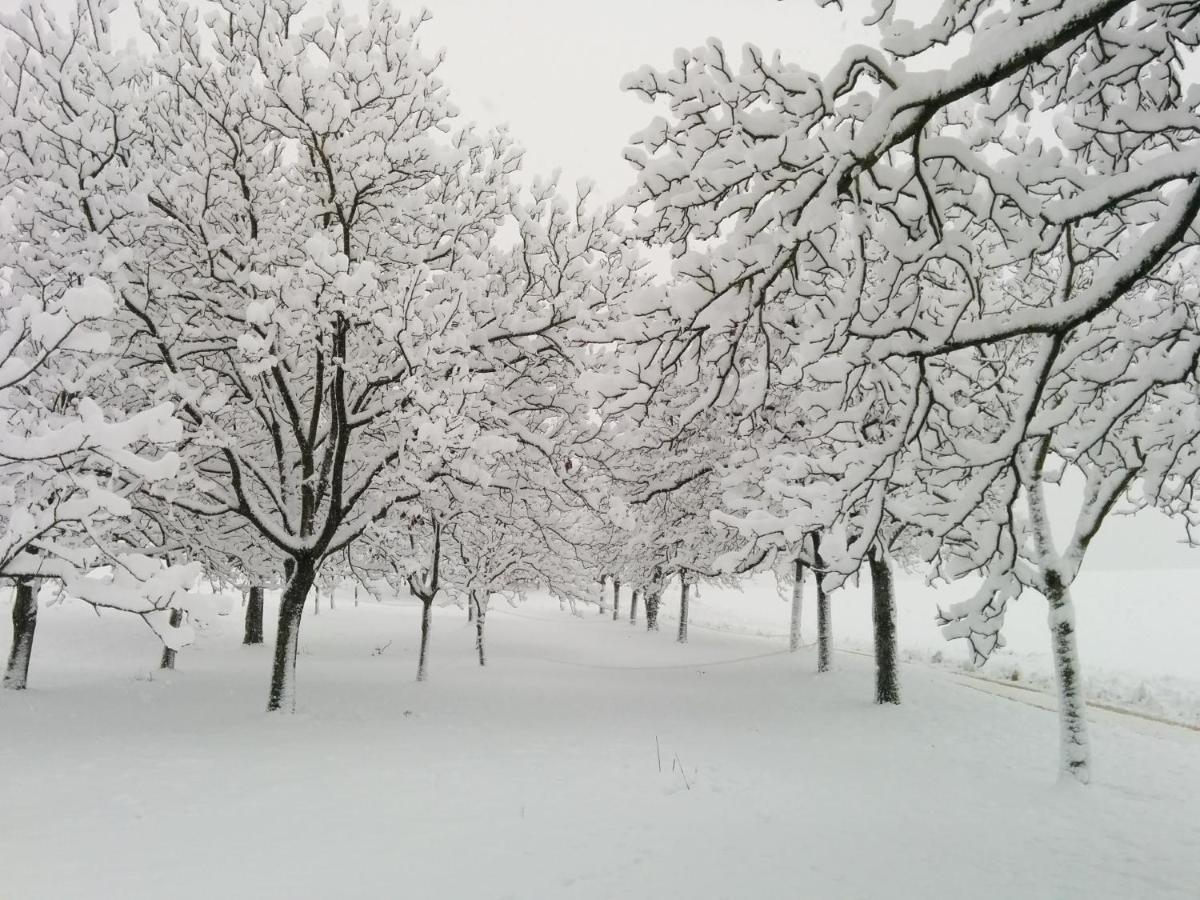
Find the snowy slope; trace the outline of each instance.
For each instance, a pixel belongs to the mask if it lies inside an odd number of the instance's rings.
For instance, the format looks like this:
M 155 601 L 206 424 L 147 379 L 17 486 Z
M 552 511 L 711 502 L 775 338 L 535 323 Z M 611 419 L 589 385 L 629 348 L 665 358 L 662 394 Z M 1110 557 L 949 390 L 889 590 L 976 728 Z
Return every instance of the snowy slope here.
M 240 647 L 238 614 L 217 620 L 165 675 L 152 670 L 159 654 L 152 634 L 138 622 L 69 604 L 43 609 L 29 692 L 0 694 L 0 897 L 16 900 L 282 898 L 951 898 L 1194 897 L 1199 879 L 1200 733 L 1095 712 L 1096 778 L 1088 788 L 1055 783 L 1056 719 L 1041 708 L 971 689 L 943 670 L 910 664 L 903 669 L 904 706 L 884 709 L 870 704 L 870 661 L 840 653 L 837 672 L 817 677 L 810 650 L 789 656 L 779 641 L 699 628 L 685 647 L 675 644 L 669 624 L 657 635 L 593 613 L 574 618 L 547 601 L 498 609 L 490 615 L 490 667 L 480 671 L 473 658 L 472 631 L 458 609 L 437 611 L 430 682 L 414 684 L 417 615 L 409 604 L 346 606 L 306 618 L 299 674 L 299 713 L 288 718 L 263 715 L 270 649 Z

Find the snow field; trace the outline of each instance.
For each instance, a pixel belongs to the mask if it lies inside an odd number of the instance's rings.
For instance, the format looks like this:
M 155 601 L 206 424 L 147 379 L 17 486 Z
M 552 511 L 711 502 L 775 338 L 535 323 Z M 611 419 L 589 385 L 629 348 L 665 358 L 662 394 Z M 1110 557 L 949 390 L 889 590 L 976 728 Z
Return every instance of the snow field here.
M 464 612 L 436 610 L 429 683 L 414 683 L 419 612 L 414 604 L 340 605 L 304 619 L 296 716 L 264 715 L 274 608 L 268 610 L 267 646 L 242 647 L 239 608 L 209 624 L 171 673 L 157 672 L 158 640 L 134 618 L 69 604 L 42 608 L 29 691 L 1 693 L 0 898 L 193 898 L 695 898 L 1194 897 L 1199 875 L 1200 733 L 1093 711 L 1096 770 L 1090 787 L 1056 783 L 1054 714 L 969 688 L 937 668 L 904 665 L 901 708 L 872 706 L 870 660 L 838 653 L 836 672 L 817 677 L 811 648 L 788 655 L 785 640 L 696 628 L 682 647 L 667 621 L 658 635 L 594 612 L 575 618 L 538 598 L 516 610 L 499 603 L 489 615 L 489 668 L 478 668 Z M 786 623 L 786 605 L 757 593 L 751 599 Z M 702 592 L 696 619 L 717 599 Z

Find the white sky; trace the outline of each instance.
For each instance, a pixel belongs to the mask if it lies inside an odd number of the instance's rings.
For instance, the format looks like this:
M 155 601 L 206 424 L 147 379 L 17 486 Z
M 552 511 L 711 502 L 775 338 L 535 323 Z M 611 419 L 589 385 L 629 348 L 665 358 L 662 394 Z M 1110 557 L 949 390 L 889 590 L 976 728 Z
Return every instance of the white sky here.
M 508 122 L 517 140 L 527 147 L 527 162 L 536 172 L 562 167 L 565 185 L 584 175 L 594 178 L 605 195 L 615 195 L 629 186 L 632 171 L 621 156 L 631 134 L 648 124 L 654 109 L 636 96 L 618 90 L 621 77 L 642 65 L 668 68 L 677 47 L 695 48 L 716 35 L 739 61 L 741 46 L 749 41 L 769 51 L 778 50 L 807 68 L 823 70 L 836 60 L 845 45 L 864 42 L 871 35 L 857 23 L 862 17 L 819 8 L 813 0 L 557 0 L 428 0 L 434 17 L 427 27 L 427 42 L 447 47 L 444 76 L 465 116 L 484 124 Z
M 815 0 L 425 0 L 433 16 L 423 33 L 427 53 L 443 46 L 448 53 L 442 73 L 463 116 L 484 126 L 508 122 L 517 141 L 526 148 L 528 169 L 542 174 L 561 168 L 564 188 L 583 176 L 595 179 L 602 195 L 615 198 L 630 185 L 633 172 L 621 156 L 630 136 L 650 122 L 654 108 L 617 87 L 623 75 L 645 64 L 667 69 L 677 47 L 699 47 L 711 36 L 721 39 L 735 62 L 747 41 L 819 73 L 835 62 L 848 45 L 872 42 L 873 33 L 860 24 L 868 8 L 867 0 L 846 0 L 847 12 L 819 8 Z M 1182 525 L 1150 513 L 1108 521 L 1090 550 L 1085 568 L 1171 568 L 1200 566 L 1200 553 L 1178 544 L 1184 535 Z M 1056 517 L 1064 543 L 1070 531 L 1072 489 L 1063 489 Z M 53 9 L 63 11 L 74 7 L 74 0 L 47 0 Z M 132 0 L 123 0 L 122 20 L 132 27 Z M 366 0 L 348 0 L 347 7 L 364 9 Z M 933 5 L 927 0 L 906 0 L 904 6 Z M 415 14 L 420 4 L 401 4 Z M 17 0 L 0 0 L 5 7 Z
M 631 134 L 648 124 L 654 109 L 637 97 L 618 90 L 622 76 L 643 65 L 669 68 L 676 48 L 701 46 L 712 35 L 723 41 L 734 62 L 740 62 L 741 48 L 747 41 L 819 72 L 835 62 L 845 46 L 870 40 L 873 34 L 859 24 L 868 9 L 867 0 L 847 0 L 848 12 L 819 8 L 815 0 L 427 0 L 423 3 L 398 0 L 401 9 L 416 14 L 423 5 L 433 15 L 422 31 L 426 53 L 444 47 L 447 59 L 441 72 L 463 117 L 485 126 L 508 123 L 516 140 L 526 148 L 528 168 L 543 175 L 560 167 L 566 187 L 582 176 L 593 178 L 604 195 L 613 198 L 629 186 L 633 172 L 621 156 Z M 134 27 L 133 0 L 122 0 L 117 29 Z M 45 0 L 57 13 L 71 10 L 77 0 Z M 344 0 L 347 9 L 365 11 L 367 0 Z M 314 12 L 328 5 L 328 0 L 311 0 Z M 3 7 L 26 0 L 0 0 Z

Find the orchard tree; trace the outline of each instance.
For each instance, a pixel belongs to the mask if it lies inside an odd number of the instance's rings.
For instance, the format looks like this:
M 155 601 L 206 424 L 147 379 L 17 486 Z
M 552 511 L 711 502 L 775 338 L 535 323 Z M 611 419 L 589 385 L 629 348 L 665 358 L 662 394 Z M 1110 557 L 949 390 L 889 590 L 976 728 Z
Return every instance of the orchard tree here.
M 187 640 L 186 630 L 171 626 L 167 605 L 184 602 L 195 568 L 167 569 L 142 553 L 148 547 L 126 541 L 139 491 L 152 482 L 163 485 L 178 473 L 175 446 L 182 432 L 169 402 L 133 407 L 106 395 L 103 385 L 115 377 L 119 349 L 113 339 L 118 302 L 111 277 L 116 262 L 91 225 L 97 215 L 119 217 L 127 213 L 128 176 L 113 161 L 117 136 L 126 131 L 132 111 L 118 112 L 96 99 L 106 82 L 128 80 L 130 70 L 112 50 L 106 30 L 90 26 L 65 29 L 38 6 L 0 15 L 6 51 L 0 64 L 0 346 L 0 481 L 0 576 L 17 582 L 13 646 L 4 683 L 12 688 L 25 686 L 36 623 L 38 583 L 45 578 L 60 582 L 67 593 L 101 605 L 138 613 L 171 648 Z
M 1137 337 L 1135 299 L 1147 284 L 1166 278 L 1192 244 L 1200 191 L 1194 104 L 1177 73 L 1197 38 L 1190 9 L 1176 4 L 1074 1 L 1058 5 L 946 4 L 920 27 L 896 20 L 893 5 L 881 8 L 879 49 L 854 48 L 824 77 L 748 48 L 737 65 L 718 43 L 678 56 L 671 71 L 640 70 L 626 86 L 668 107 L 637 139 L 628 156 L 637 168 L 642 235 L 673 251 L 675 282 L 644 317 L 634 368 L 642 382 L 700 384 L 705 400 L 687 413 L 725 408 L 753 434 L 773 428 L 785 436 L 767 448 L 771 458 L 732 462 L 764 494 L 726 492 L 726 503 L 757 534 L 781 530 L 789 540 L 821 526 L 828 569 L 845 575 L 869 560 L 883 524 L 893 519 L 923 538 L 922 555 L 949 578 L 980 571 L 1001 574 L 1017 554 L 1013 511 L 1043 440 L 1055 445 L 1057 423 L 1086 416 L 1093 435 L 1115 433 L 1138 396 L 1179 376 L 1161 368 L 1174 350 L 1186 358 L 1186 335 L 1155 322 L 1150 365 L 1126 380 L 1119 365 L 1088 371 L 1088 344 Z M 1096 403 L 1097 384 L 1133 391 L 1126 403 Z M 960 48 L 949 67 L 934 58 L 945 45 Z M 1066 754 L 1065 771 L 1086 778 L 1086 766 Z
M 387 4 L 372 4 L 364 20 L 337 9 L 302 21 L 303 4 L 289 0 L 227 1 L 202 14 L 195 6 L 167 2 L 142 9 L 141 34 L 154 49 L 149 61 L 109 48 L 106 6 L 79 10 L 49 45 L 80 66 L 46 55 L 40 32 L 21 32 L 29 51 L 14 64 L 29 90 L 17 117 L 23 127 L 43 114 L 67 118 L 80 102 L 94 115 L 84 146 L 101 148 L 101 173 L 87 183 L 86 203 L 64 206 L 63 220 L 98 248 L 117 299 L 121 371 L 105 383 L 112 397 L 141 410 L 172 403 L 184 428 L 181 450 L 185 479 L 149 494 L 178 513 L 251 528 L 285 573 L 268 709 L 293 709 L 295 656 L 303 608 L 321 567 L 367 533 L 395 528 L 401 540 L 412 522 L 396 512 L 423 499 L 438 480 L 488 468 L 509 439 L 547 445 L 551 439 L 526 427 L 523 395 L 492 375 L 502 367 L 519 381 L 524 361 L 567 352 L 554 338 L 610 299 L 587 281 L 598 268 L 622 272 L 622 256 L 589 231 L 572 230 L 561 270 L 548 281 L 549 264 L 522 281 L 521 252 L 506 252 L 499 230 L 516 219 L 519 235 L 538 214 L 517 200 L 513 177 L 520 160 L 508 137 L 457 126 L 437 64 L 418 44 L 421 19 L 407 21 Z M 79 190 L 77 169 L 63 165 L 52 170 L 46 192 Z
M 480 666 L 486 665 L 486 623 L 491 597 L 506 597 L 511 605 L 517 603 L 531 590 L 545 590 L 561 596 L 578 596 L 589 589 L 590 570 L 576 554 L 555 511 L 523 501 L 512 487 L 493 484 L 492 489 L 482 496 L 476 491 L 470 502 L 464 503 L 448 530 L 454 546 L 450 554 L 452 565 L 446 574 L 451 593 L 463 596 L 472 608 L 475 628 L 475 644 Z
M 1071 588 L 1103 523 L 1127 497 L 1129 507 L 1154 504 L 1170 509 L 1196 475 L 1191 450 L 1200 435 L 1200 399 L 1196 381 L 1200 350 L 1200 330 L 1194 298 L 1194 280 L 1185 267 L 1173 266 L 1129 293 L 1118 307 L 1093 320 L 1062 341 L 1054 368 L 1040 381 L 1040 402 L 1031 410 L 1032 416 L 1015 465 L 990 487 L 988 499 L 973 510 L 965 528 L 947 535 L 940 550 L 942 571 L 970 569 L 987 576 L 975 596 L 941 613 L 947 636 L 968 638 L 975 659 L 982 663 L 1002 640 L 1001 630 L 1008 602 L 1030 587 L 1048 600 L 1051 644 L 1060 697 L 1064 768 L 1078 780 L 1089 780 L 1090 762 L 1080 657 L 1075 630 L 1075 611 Z M 1072 536 L 1060 551 L 1052 534 L 1046 485 L 1060 483 L 1068 472 L 1083 480 L 1083 494 L 1075 510 Z M 1031 339 L 1027 356 L 1036 361 L 1038 344 L 1051 339 Z

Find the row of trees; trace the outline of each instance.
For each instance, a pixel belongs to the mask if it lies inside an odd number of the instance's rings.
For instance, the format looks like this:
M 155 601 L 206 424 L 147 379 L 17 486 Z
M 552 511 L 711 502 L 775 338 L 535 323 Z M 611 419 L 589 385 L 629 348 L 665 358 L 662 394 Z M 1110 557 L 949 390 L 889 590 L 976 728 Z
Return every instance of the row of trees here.
M 627 152 L 637 174 L 628 215 L 522 174 L 512 138 L 460 123 L 414 21 L 379 1 L 359 20 L 336 9 L 308 19 L 301 0 L 221 0 L 200 7 L 164 0 L 141 10 L 142 52 L 116 45 L 108 25 L 116 0 L 83 1 L 65 24 L 34 3 L 0 20 L 9 39 L 0 77 L 0 265 L 5 329 L 0 354 L 4 526 L 0 575 L 59 579 L 76 596 L 133 610 L 176 646 L 197 577 L 256 592 L 246 631 L 260 634 L 262 587 L 282 590 L 268 709 L 292 709 L 297 642 L 306 599 L 323 582 L 411 592 L 425 607 L 420 674 L 424 678 L 430 607 L 440 597 L 463 597 L 477 616 L 480 662 L 488 597 L 537 587 L 586 602 L 606 580 L 633 587 L 652 626 L 668 576 L 682 578 L 681 640 L 686 640 L 688 587 L 775 567 L 793 587 L 793 649 L 797 648 L 804 571 L 816 572 L 819 669 L 831 663 L 831 591 L 863 571 L 874 584 L 879 702 L 896 702 L 893 564 L 949 581 L 976 576 L 982 588 L 940 614 L 948 637 L 967 639 L 981 662 L 999 643 L 1006 603 L 1029 587 L 1046 596 L 1063 713 L 1064 771 L 1086 781 L 1088 756 L 1070 587 L 1103 520 L 1123 500 L 1193 517 L 1197 464 L 1195 218 L 1200 208 L 1199 118 L 1181 67 L 1199 39 L 1192 5 L 1177 2 L 947 3 L 919 27 L 878 8 L 879 46 L 853 48 L 825 75 L 749 49 L 734 63 L 717 41 L 625 80 L 661 110 Z M 1043 490 L 1074 468 L 1088 485 L 1070 544 L 1054 545 Z M 672 277 L 652 279 L 641 253 L 646 245 L 670 251 Z M 955 56 L 950 66 L 925 65 L 944 46 Z

